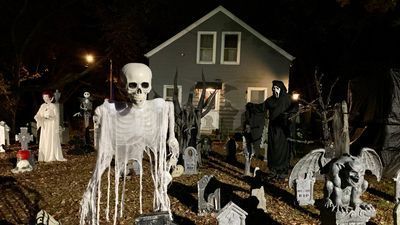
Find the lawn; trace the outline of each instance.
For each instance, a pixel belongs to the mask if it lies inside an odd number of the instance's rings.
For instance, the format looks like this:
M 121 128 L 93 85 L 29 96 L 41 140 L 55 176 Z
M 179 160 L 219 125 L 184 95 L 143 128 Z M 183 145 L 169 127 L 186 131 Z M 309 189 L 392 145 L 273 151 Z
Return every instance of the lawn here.
M 35 219 L 37 212 L 42 209 L 49 213 L 64 225 L 74 225 L 79 224 L 79 209 L 82 196 L 94 169 L 96 158 L 96 151 L 83 155 L 70 154 L 70 147 L 66 144 L 63 148 L 64 154 L 68 161 L 64 162 L 37 163 L 34 171 L 14 175 L 11 170 L 15 165 L 16 146 L 11 146 L 6 153 L 0 153 L 0 224 L 28 224 Z M 321 203 L 323 184 L 323 179 L 316 180 L 314 197 L 316 201 L 316 206 L 297 206 L 293 190 L 289 189 L 287 180 L 273 181 L 265 181 L 264 185 L 267 202 L 267 213 L 259 213 L 249 201 L 250 191 L 249 179 L 243 176 L 244 162 L 243 155 L 237 154 L 238 162 L 233 165 L 225 162 L 225 151 L 222 143 L 213 145 L 212 153 L 207 162 L 199 169 L 199 173 L 194 175 L 185 175 L 175 178 L 169 189 L 169 193 L 174 220 L 177 224 L 184 225 L 198 224 L 205 225 L 217 225 L 215 214 L 208 214 L 204 216 L 197 216 L 197 181 L 205 175 L 214 175 L 221 184 L 222 208 L 228 201 L 233 201 L 249 213 L 247 224 L 256 224 L 254 220 L 262 220 L 264 224 L 319 224 L 319 210 L 317 206 Z M 394 206 L 394 180 L 385 177 L 378 183 L 374 177 L 367 174 L 366 178 L 370 184 L 368 189 L 363 196 L 363 200 L 372 204 L 376 209 L 377 213 L 376 217 L 372 218 L 369 224 L 393 224 L 392 214 Z M 133 176 L 128 180 L 126 188 L 124 213 L 118 224 L 133 224 L 134 220 L 139 214 L 138 176 Z M 144 167 L 143 209 L 145 213 L 151 212 L 152 208 L 153 191 L 152 182 L 148 171 L 149 163 L 145 160 Z M 265 173 L 267 172 L 266 162 L 255 158 L 252 162 L 252 169 L 257 166 Z M 105 196 L 101 204 L 101 224 L 113 224 L 104 220 Z M 102 183 L 102 193 L 107 193 L 106 176 Z M 37 146 L 31 146 L 33 153 L 37 152 Z

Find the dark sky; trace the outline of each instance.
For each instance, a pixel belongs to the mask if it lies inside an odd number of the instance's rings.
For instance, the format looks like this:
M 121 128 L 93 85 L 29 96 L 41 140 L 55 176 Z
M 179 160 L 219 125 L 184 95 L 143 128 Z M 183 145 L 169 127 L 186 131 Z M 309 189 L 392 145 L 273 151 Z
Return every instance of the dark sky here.
M 359 76 L 379 76 L 392 67 L 399 67 L 400 51 L 400 5 L 389 5 L 398 1 L 364 0 L 310 0 L 306 1 L 298 0 L 246 0 L 204 0 L 198 1 L 176 0 L 163 1 L 155 0 L 61 0 L 11 0 L 0 2 L 0 71 L 7 76 L 11 76 L 16 54 L 20 54 L 23 63 L 30 71 L 48 68 L 42 79 L 48 81 L 47 86 L 40 88 L 65 87 L 64 93 L 74 89 L 57 83 L 66 74 L 79 73 L 85 69 L 82 57 L 84 53 L 93 52 L 98 55 L 111 56 L 116 69 L 128 61 L 145 61 L 143 54 L 162 43 L 217 7 L 221 5 L 259 32 L 297 58 L 293 67 L 294 75 L 291 80 L 304 92 L 312 90 L 312 75 L 316 67 L 331 80 L 340 76 L 341 87 L 345 86 L 348 79 Z M 107 73 L 107 63 L 103 63 L 100 74 Z M 92 79 L 96 75 L 92 72 L 84 78 Z M 343 88 L 338 88 L 338 93 L 344 93 Z M 81 83 L 90 81 L 81 79 Z

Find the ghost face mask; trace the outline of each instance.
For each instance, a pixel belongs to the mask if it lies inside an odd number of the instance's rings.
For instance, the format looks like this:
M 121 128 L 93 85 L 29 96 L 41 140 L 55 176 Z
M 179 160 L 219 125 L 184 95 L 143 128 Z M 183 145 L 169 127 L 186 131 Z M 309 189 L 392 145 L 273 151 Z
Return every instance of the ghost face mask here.
M 273 95 L 277 98 L 279 98 L 281 90 L 281 88 L 275 85 L 272 87 Z

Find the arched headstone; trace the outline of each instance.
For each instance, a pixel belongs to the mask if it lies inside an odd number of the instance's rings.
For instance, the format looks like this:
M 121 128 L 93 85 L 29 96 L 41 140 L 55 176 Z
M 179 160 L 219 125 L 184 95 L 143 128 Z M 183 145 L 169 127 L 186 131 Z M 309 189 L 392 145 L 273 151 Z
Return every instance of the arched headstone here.
M 196 149 L 193 147 L 187 147 L 184 151 L 183 157 L 184 163 L 185 174 L 197 174 L 197 168 L 198 158 Z

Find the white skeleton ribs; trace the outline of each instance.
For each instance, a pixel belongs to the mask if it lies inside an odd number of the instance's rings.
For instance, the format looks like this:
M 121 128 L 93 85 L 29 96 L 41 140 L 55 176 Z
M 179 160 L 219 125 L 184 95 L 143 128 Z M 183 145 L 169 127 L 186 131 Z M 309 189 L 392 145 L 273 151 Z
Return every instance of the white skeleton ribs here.
M 122 217 L 127 170 L 127 165 L 130 160 L 136 160 L 140 166 L 140 191 L 139 195 L 140 205 L 140 213 L 142 213 L 142 177 L 143 173 L 142 166 L 143 152 L 149 156 L 150 167 L 155 189 L 154 192 L 153 211 L 168 211 L 171 215 L 169 198 L 167 192 L 167 188 L 172 179 L 169 173 L 170 169 L 175 166 L 179 153 L 179 145 L 174 134 L 174 110 L 172 102 L 167 102 L 160 98 L 146 101 L 146 97 L 137 96 L 140 91 L 129 92 L 133 105 L 123 103 L 123 107 L 118 107 L 113 103 L 109 103 L 107 100 L 95 110 L 95 124 L 100 127 L 100 136 L 99 147 L 96 166 L 92 177 L 84 194 L 81 204 L 81 215 L 80 224 L 99 224 L 100 213 L 101 183 L 101 177 L 108 168 L 108 185 L 106 215 L 106 219 L 109 220 L 110 198 L 110 177 L 111 162 L 114 157 L 115 161 L 114 175 L 115 183 L 115 195 L 114 218 L 114 224 L 117 224 L 117 216 Z M 137 79 L 132 71 L 139 71 L 139 77 L 144 74 L 140 74 L 147 65 L 132 63 L 125 66 L 122 70 L 126 76 L 128 84 L 135 82 L 138 84 L 137 89 L 143 87 L 143 80 Z M 151 72 L 149 68 L 150 74 L 150 80 L 146 80 L 151 88 Z M 166 161 L 169 155 L 170 160 Z M 121 191 L 118 189 L 122 187 Z

